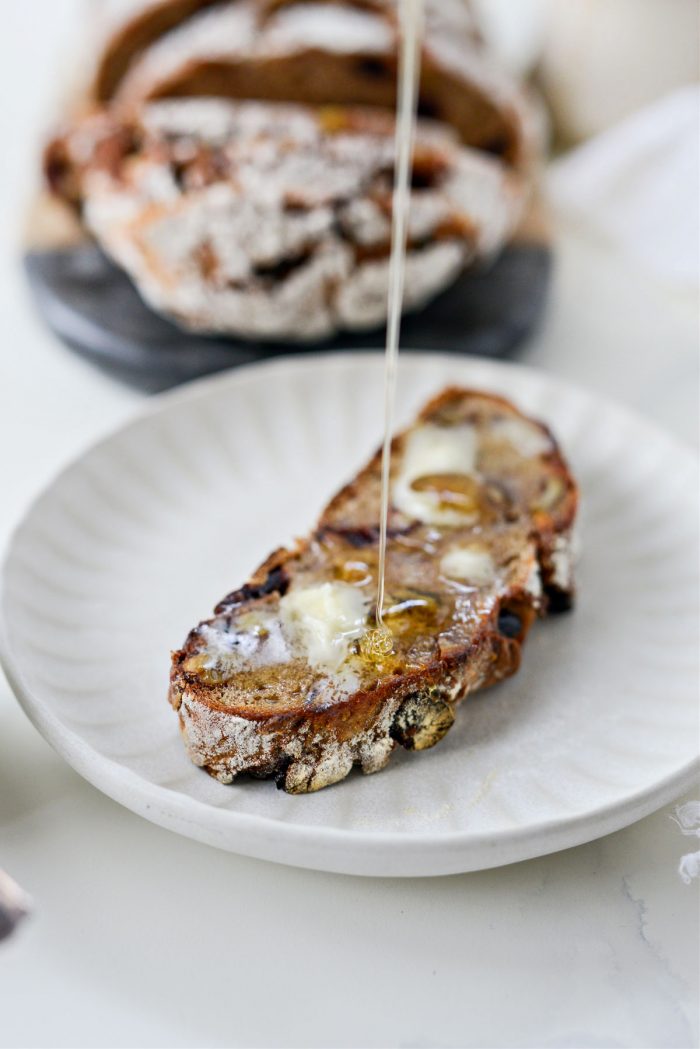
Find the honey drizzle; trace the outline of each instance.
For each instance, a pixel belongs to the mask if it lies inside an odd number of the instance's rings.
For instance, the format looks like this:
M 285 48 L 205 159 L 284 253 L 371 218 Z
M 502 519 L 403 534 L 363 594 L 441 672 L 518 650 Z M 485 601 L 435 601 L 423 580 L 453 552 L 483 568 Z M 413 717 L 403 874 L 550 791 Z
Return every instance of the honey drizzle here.
M 384 379 L 384 435 L 381 466 L 381 492 L 376 623 L 378 630 L 385 635 L 388 631 L 383 619 L 384 607 L 388 517 L 389 509 L 391 453 L 400 330 L 404 283 L 408 217 L 416 109 L 420 69 L 420 43 L 423 20 L 423 0 L 399 0 L 400 41 L 395 150 L 391 245 L 388 286 L 388 311 Z

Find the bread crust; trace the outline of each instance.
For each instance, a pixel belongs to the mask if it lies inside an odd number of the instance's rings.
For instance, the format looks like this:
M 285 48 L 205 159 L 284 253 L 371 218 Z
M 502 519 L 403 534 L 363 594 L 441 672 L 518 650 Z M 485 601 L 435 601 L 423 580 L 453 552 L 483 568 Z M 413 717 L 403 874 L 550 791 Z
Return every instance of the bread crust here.
M 108 101 L 113 97 L 134 59 L 159 38 L 199 11 L 219 0 L 145 0 L 134 12 L 130 9 L 112 25 L 103 44 L 90 94 L 100 103 Z
M 427 404 L 414 425 L 393 440 L 392 491 L 397 494 L 416 432 L 474 428 L 480 442 L 474 476 L 478 477 L 479 510 L 470 523 L 430 524 L 409 517 L 392 494 L 390 558 L 387 579 L 389 594 L 417 596 L 414 605 L 436 603 L 434 619 L 411 620 L 416 611 L 400 613 L 392 628 L 392 653 L 368 665 L 359 639 L 345 661 L 358 672 L 350 686 L 293 656 L 272 668 L 211 657 L 207 637 L 229 644 L 248 620 L 268 624 L 281 615 L 289 596 L 337 577 L 359 563 L 369 568 L 368 594 L 375 594 L 379 452 L 329 503 L 309 537 L 273 552 L 247 582 L 218 603 L 214 618 L 196 627 L 172 657 L 169 701 L 178 714 L 185 745 L 192 760 L 225 784 L 242 772 L 273 778 L 289 793 L 308 793 L 342 780 L 356 764 L 367 774 L 383 769 L 397 745 L 416 751 L 435 745 L 453 725 L 456 705 L 467 695 L 509 677 L 519 667 L 522 646 L 535 619 L 573 600 L 573 578 L 554 569 L 564 548 L 569 552 L 579 493 L 566 464 L 548 428 L 523 416 L 506 400 L 474 391 L 450 387 Z M 479 585 L 454 583 L 446 573 L 447 559 L 476 545 L 498 569 Z M 542 495 L 551 501 L 546 510 L 537 504 Z M 499 484 L 508 495 L 495 497 Z M 507 442 L 518 440 L 521 452 Z

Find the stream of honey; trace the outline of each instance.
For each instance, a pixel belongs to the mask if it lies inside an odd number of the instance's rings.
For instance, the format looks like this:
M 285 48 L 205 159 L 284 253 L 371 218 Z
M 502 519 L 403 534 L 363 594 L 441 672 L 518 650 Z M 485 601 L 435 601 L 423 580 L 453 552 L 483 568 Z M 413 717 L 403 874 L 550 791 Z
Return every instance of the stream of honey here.
M 392 218 L 391 250 L 389 268 L 388 306 L 384 382 L 384 433 L 381 469 L 380 525 L 376 611 L 376 628 L 366 639 L 365 647 L 378 655 L 391 650 L 391 635 L 384 622 L 386 558 L 390 486 L 391 452 L 405 265 L 417 96 L 420 76 L 420 48 L 423 20 L 423 0 L 399 0 L 400 38 Z

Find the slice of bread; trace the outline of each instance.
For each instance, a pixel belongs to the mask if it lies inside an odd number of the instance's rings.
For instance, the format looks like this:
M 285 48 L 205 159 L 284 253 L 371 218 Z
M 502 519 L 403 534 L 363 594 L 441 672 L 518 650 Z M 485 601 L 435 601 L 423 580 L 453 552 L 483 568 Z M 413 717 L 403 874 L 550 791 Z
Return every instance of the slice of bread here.
M 94 90 L 97 100 L 126 107 L 156 98 L 201 96 L 293 102 L 314 105 L 372 105 L 394 110 L 396 102 L 396 76 L 399 30 L 395 0 L 231 0 L 212 5 L 211 0 L 146 0 L 140 5 L 128 4 L 122 18 L 113 20 L 98 65 Z M 464 142 L 521 166 L 533 152 L 535 120 L 522 90 L 500 69 L 484 47 L 465 0 L 427 0 L 418 113 L 451 124 Z
M 279 786 L 292 794 L 314 791 L 344 778 L 356 764 L 367 774 L 383 768 L 397 745 L 417 751 L 437 744 L 454 722 L 456 704 L 472 691 L 495 683 L 517 671 L 523 643 L 536 615 L 569 607 L 572 597 L 571 538 L 578 500 L 576 485 L 550 432 L 500 397 L 451 387 L 429 403 L 412 426 L 393 440 L 388 553 L 384 621 L 389 633 L 375 630 L 377 580 L 380 453 L 327 506 L 312 533 L 292 547 L 275 551 L 243 586 L 226 597 L 215 609 L 215 616 L 193 629 L 181 649 L 173 653 L 169 701 L 177 712 L 189 757 L 225 784 L 242 772 L 276 778 Z

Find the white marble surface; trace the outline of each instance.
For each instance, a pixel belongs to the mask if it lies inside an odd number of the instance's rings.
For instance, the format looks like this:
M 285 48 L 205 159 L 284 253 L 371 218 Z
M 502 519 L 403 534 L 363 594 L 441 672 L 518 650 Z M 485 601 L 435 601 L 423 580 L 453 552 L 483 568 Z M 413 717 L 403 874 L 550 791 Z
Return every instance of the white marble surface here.
M 0 946 L 0 1046 L 314 1046 L 693 1047 L 698 1042 L 698 891 L 678 877 L 678 860 L 695 846 L 664 811 L 603 840 L 558 855 L 495 871 L 436 880 L 376 881 L 303 872 L 219 853 L 156 828 L 110 802 L 64 765 L 29 725 L 0 678 L 0 862 L 32 893 L 37 909 L 14 940 Z M 141 398 L 96 372 L 55 344 L 32 314 L 17 264 L 18 217 L 31 189 L 32 158 L 50 82 L 52 55 L 86 5 L 76 0 L 29 0 L 12 4 L 0 47 L 2 141 L 7 143 L 0 180 L 0 305 L 4 335 L 0 366 L 0 543 L 30 498 L 62 462 L 129 416 Z M 558 236 L 558 271 L 546 325 L 523 358 L 633 405 L 688 441 L 696 442 L 697 320 L 693 301 L 657 286 L 562 218 Z

